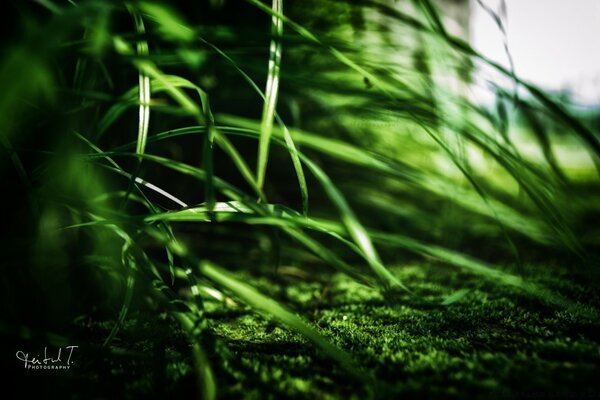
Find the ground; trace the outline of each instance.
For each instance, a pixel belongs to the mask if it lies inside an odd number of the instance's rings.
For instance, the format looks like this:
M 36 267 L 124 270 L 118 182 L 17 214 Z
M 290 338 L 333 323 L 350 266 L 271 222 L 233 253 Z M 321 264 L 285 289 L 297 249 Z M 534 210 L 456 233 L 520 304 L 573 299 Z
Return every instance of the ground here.
M 216 374 L 219 396 L 223 398 L 309 398 L 313 399 L 374 397 L 382 399 L 424 397 L 463 398 L 600 398 L 600 332 L 597 320 L 545 304 L 517 290 L 475 277 L 446 266 L 431 263 L 407 265 L 395 268 L 394 272 L 421 297 L 401 295 L 387 301 L 380 292 L 361 285 L 340 274 L 286 276 L 255 278 L 245 272 L 237 276 L 251 282 L 263 292 L 281 300 L 315 326 L 334 343 L 351 354 L 363 370 L 366 384 L 350 376 L 346 370 L 317 352 L 306 340 L 232 300 L 206 302 L 207 317 L 214 336 L 204 340 Z M 99 346 L 114 322 L 78 321 L 82 334 L 97 345 L 82 346 L 79 359 L 84 362 L 61 376 L 73 396 L 79 398 L 99 398 L 122 397 L 139 398 L 184 395 L 193 397 L 196 389 L 189 345 L 184 334 L 158 312 L 153 317 L 133 311 L 110 349 Z M 600 306 L 600 291 L 574 273 L 557 267 L 530 266 L 523 272 L 531 279 L 574 301 L 594 307 Z M 438 306 L 434 302 L 463 288 L 470 289 L 464 297 L 450 306 Z

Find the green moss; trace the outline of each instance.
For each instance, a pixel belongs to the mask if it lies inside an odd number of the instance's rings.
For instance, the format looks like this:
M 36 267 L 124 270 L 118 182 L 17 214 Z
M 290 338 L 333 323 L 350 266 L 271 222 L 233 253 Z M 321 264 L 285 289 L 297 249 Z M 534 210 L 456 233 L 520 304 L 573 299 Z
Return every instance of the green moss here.
M 212 336 L 204 339 L 222 398 L 266 399 L 271 398 L 395 398 L 403 396 L 502 398 L 542 396 L 587 396 L 599 392 L 600 339 L 598 323 L 567 311 L 546 305 L 514 289 L 490 283 L 439 265 L 411 265 L 395 268 L 394 272 L 421 297 L 399 295 L 393 300 L 386 300 L 382 294 L 339 274 L 331 276 L 313 276 L 314 280 L 285 281 L 265 277 L 252 279 L 247 272 L 237 275 L 294 309 L 337 346 L 349 352 L 368 374 L 372 374 L 376 383 L 371 387 L 365 387 L 348 376 L 342 367 L 331 362 L 302 337 L 256 314 L 251 310 L 230 299 L 224 302 L 206 297 L 207 315 Z M 188 393 L 195 390 L 195 377 L 189 341 L 173 321 L 169 323 L 143 314 L 135 314 L 123 327 L 110 353 L 101 355 L 110 373 L 105 376 L 98 376 L 95 385 L 108 378 L 115 390 L 122 386 L 132 397 L 172 393 Z M 558 269 L 554 275 L 551 270 L 530 268 L 527 272 L 531 279 L 572 300 L 586 301 L 585 306 L 598 308 L 598 292 L 591 286 L 565 279 Z M 461 288 L 469 288 L 470 292 L 458 302 L 446 307 L 431 304 Z M 99 322 L 93 326 L 99 339 L 111 329 L 112 324 Z
M 600 354 L 596 322 L 582 319 L 563 310 L 551 308 L 509 288 L 493 285 L 439 266 L 430 265 L 395 268 L 395 272 L 428 300 L 438 299 L 464 286 L 472 290 L 461 302 L 449 307 L 426 306 L 407 297 L 391 303 L 384 300 L 381 294 L 340 275 L 336 275 L 327 283 L 299 282 L 284 288 L 285 296 L 328 337 L 338 346 L 352 353 L 365 368 L 373 372 L 377 379 L 375 395 L 381 398 L 413 394 L 424 394 L 462 397 L 467 394 L 478 397 L 540 394 L 573 394 L 599 387 L 594 377 L 599 372 Z M 282 329 L 269 327 L 269 323 L 251 314 L 243 314 L 236 317 L 212 321 L 220 338 L 231 345 L 247 365 L 251 365 L 270 394 L 327 397 L 344 397 L 360 389 L 348 382 L 339 369 L 321 358 L 300 338 Z M 595 293 L 581 285 L 566 281 L 559 276 L 539 269 L 538 281 L 563 294 L 585 292 L 587 298 L 596 299 Z

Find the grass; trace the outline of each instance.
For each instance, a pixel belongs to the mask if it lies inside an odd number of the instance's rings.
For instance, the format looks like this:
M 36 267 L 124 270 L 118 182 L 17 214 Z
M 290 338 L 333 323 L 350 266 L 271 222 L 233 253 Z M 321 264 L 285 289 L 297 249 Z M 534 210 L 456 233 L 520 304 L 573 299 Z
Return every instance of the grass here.
M 479 54 L 464 41 L 449 34 L 435 7 L 426 0 L 395 7 L 376 2 L 287 5 L 250 0 L 240 4 L 127 2 L 110 4 L 90 0 L 61 4 L 50 2 L 22 6 L 20 17 L 34 21 L 11 47 L 5 47 L 0 78 L 6 93 L 0 102 L 0 126 L 3 154 L 0 172 L 12 190 L 5 196 L 7 215 L 3 245 L 3 317 L 0 321 L 7 354 L 16 346 L 61 346 L 75 339 L 84 351 L 81 368 L 63 376 L 79 395 L 119 395 L 138 397 L 192 394 L 202 398 L 298 396 L 387 398 L 415 394 L 459 396 L 461 387 L 474 397 L 525 395 L 536 389 L 548 393 L 565 383 L 565 394 L 582 393 L 578 385 L 593 385 L 598 344 L 593 332 L 598 315 L 596 233 L 598 178 L 594 161 L 600 152 L 594 125 L 570 112 L 568 105 Z M 483 107 L 445 85 L 440 72 L 451 69 L 459 85 L 484 66 L 506 75 L 527 94 L 517 98 L 496 87 L 496 108 Z M 554 151 L 562 142 L 576 143 L 573 150 L 593 160 L 576 181 Z M 525 157 L 524 145 L 534 146 L 542 157 Z M 400 32 L 381 29 L 385 21 L 395 23 Z M 403 55 L 415 65 L 399 62 L 393 54 Z M 98 383 L 109 375 L 109 388 Z M 531 383 L 520 376 L 530 370 Z

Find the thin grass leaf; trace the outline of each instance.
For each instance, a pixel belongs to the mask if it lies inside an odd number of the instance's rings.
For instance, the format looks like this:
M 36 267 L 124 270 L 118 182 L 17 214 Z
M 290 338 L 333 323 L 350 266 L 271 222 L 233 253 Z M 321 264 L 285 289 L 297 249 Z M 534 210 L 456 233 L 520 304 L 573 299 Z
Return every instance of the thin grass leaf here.
M 300 190 L 303 213 L 306 215 L 308 214 L 308 204 L 309 200 L 308 189 L 304 172 L 295 143 L 286 125 L 274 107 L 274 117 L 283 130 L 283 136 L 290 154 Z M 229 56 L 215 45 L 200 37 L 202 42 L 210 47 L 218 54 L 230 63 L 233 67 L 259 96 L 260 96 L 265 104 L 268 103 L 267 97 L 256 84 L 252 78 Z
M 136 153 L 143 154 L 145 150 L 148 135 L 149 125 L 151 93 L 150 80 L 149 76 L 145 74 L 140 70 L 138 76 L 138 95 L 139 101 L 138 124 L 138 133 L 137 138 Z M 143 36 L 145 33 L 145 27 L 142 19 L 136 9 L 129 5 L 127 7 L 134 20 L 135 27 L 137 33 Z M 141 160 L 138 160 L 136 168 L 129 183 L 126 195 L 121 204 L 121 208 L 125 207 L 128 201 L 129 195 L 132 191 L 135 183 L 135 179 L 141 171 Z M 148 58 L 149 54 L 149 47 L 147 41 L 141 40 L 136 43 L 137 54 L 141 59 Z
M 266 173 L 270 140 L 277 103 L 279 84 L 279 73 L 281 61 L 282 49 L 281 38 L 283 34 L 283 22 L 277 15 L 283 13 L 282 4 L 282 0 L 273 0 L 272 3 L 273 14 L 272 19 L 272 37 L 270 45 L 270 50 L 267 82 L 265 92 L 265 102 L 263 108 L 257 165 L 257 184 L 261 189 L 263 186 Z
M 514 61 L 509 47 L 508 36 L 505 24 L 507 17 L 506 3 L 505 0 L 501 0 L 499 13 L 493 10 L 481 0 L 476 0 L 479 5 L 494 21 L 501 33 L 503 42 L 504 52 L 507 58 L 509 65 L 509 70 L 514 83 L 513 88 L 513 102 L 516 103 L 519 101 L 518 92 L 518 84 Z
M 342 221 L 346 227 L 352 239 L 364 253 L 366 260 L 384 288 L 388 289 L 399 288 L 409 291 L 409 289 L 405 286 L 383 265 L 366 229 L 364 228 L 342 194 L 333 183 L 323 170 L 307 158 L 302 159 L 311 172 L 318 180 L 330 199 L 339 210 Z
M 109 156 L 78 132 L 73 132 L 77 137 L 83 141 L 95 151 L 97 156 L 104 158 L 111 164 L 111 167 L 106 167 L 126 177 L 134 182 L 150 189 L 170 200 L 182 207 L 187 207 L 187 204 L 173 195 L 159 187 L 151 183 L 146 181 L 139 177 L 135 177 L 131 174 L 127 173 L 124 169 Z M 155 209 L 150 201 L 145 197 L 146 204 L 153 209 Z
M 164 5 L 153 2 L 142 1 L 138 3 L 138 7 L 152 20 L 160 27 L 161 34 L 174 40 L 182 42 L 188 42 L 194 39 L 194 31 L 185 24 L 182 20 L 175 12 Z
M 277 302 L 263 295 L 250 286 L 243 282 L 235 279 L 219 267 L 214 264 L 207 261 L 204 261 L 199 264 L 199 270 L 201 274 L 219 285 L 226 288 L 248 304 L 260 312 L 268 316 L 276 319 L 286 326 L 308 339 L 327 356 L 334 360 L 351 374 L 353 378 L 358 379 L 362 382 L 368 382 L 369 378 L 364 373 L 352 358 L 348 354 L 331 344 L 326 338 L 296 315 L 287 310 Z
M 448 306 L 460 301 L 470 292 L 470 290 L 465 288 L 458 291 L 452 294 L 446 298 L 444 300 L 441 304 L 445 306 Z
M 266 202 L 268 201 L 264 192 L 256 180 L 254 175 L 243 158 L 225 135 L 217 134 L 215 139 L 224 152 L 228 154 L 232 161 L 246 181 L 256 193 L 261 201 Z
M 393 98 L 390 91 L 384 81 L 356 63 L 343 53 L 336 48 L 326 44 L 319 39 L 316 35 L 306 28 L 287 17 L 280 12 L 275 11 L 258 0 L 247 0 L 247 1 L 266 13 L 277 18 L 288 25 L 302 37 L 309 41 L 314 43 L 324 48 L 334 56 L 339 61 L 351 69 L 357 72 L 385 94 Z
M 132 243 L 128 241 L 124 243 L 122 250 L 122 264 L 129 272 L 127 273 L 125 293 L 123 304 L 120 310 L 117 320 L 108 337 L 104 340 L 103 346 L 108 346 L 116 336 L 121 327 L 125 321 L 132 299 L 136 280 L 135 275 L 137 268 L 135 258 L 129 253 L 129 249 Z
M 202 114 L 196 104 L 182 91 L 177 88 L 167 76 L 160 71 L 152 62 L 146 59 L 137 59 L 133 58 L 131 62 L 144 74 L 160 82 L 171 96 L 182 108 L 187 113 L 193 116 L 200 117 Z M 120 37 L 117 36 L 113 38 L 113 43 L 115 48 L 118 53 L 127 56 L 132 56 L 134 53 L 129 44 Z
M 207 356 L 201 345 L 198 334 L 196 332 L 197 323 L 192 320 L 189 316 L 183 313 L 175 313 L 176 317 L 188 334 L 192 343 L 192 353 L 194 362 L 196 369 L 196 385 L 199 398 L 205 400 L 212 400 L 217 398 L 217 388 L 216 381 Z
M 139 105 L 138 128 L 138 138 L 136 150 L 136 153 L 143 154 L 145 150 L 148 133 L 149 125 L 151 94 L 150 77 L 140 71 L 138 88 L 139 92 Z M 129 6 L 128 8 L 133 17 L 137 34 L 145 35 L 145 27 L 141 16 L 133 7 Z M 138 56 L 142 58 L 147 58 L 149 55 L 149 48 L 147 40 L 138 40 L 136 47 Z
M 552 146 L 548 132 L 544 128 L 541 122 L 532 109 L 523 103 L 521 109 L 525 118 L 531 129 L 531 131 L 535 136 L 539 144 L 546 161 L 558 179 L 562 182 L 566 183 L 568 180 L 563 172 L 553 151 Z
M 202 165 L 207 174 L 207 178 L 205 181 L 205 200 L 210 211 L 215 206 L 216 198 L 214 187 L 214 168 L 213 151 L 214 139 L 217 133 L 213 115 L 210 106 L 207 93 L 198 89 L 203 109 L 204 115 L 207 126 L 207 131 L 204 137 L 204 140 L 202 152 Z M 235 151 L 234 154 L 238 155 Z
M 169 76 L 162 73 L 154 64 L 147 60 L 133 60 L 134 65 L 149 76 L 158 81 L 164 88 L 179 104 L 186 112 L 195 117 L 198 123 L 206 122 L 203 117 L 212 115 L 208 103 L 208 97 L 202 89 L 184 78 L 173 76 Z M 225 152 L 232 160 L 241 174 L 255 191 L 262 201 L 266 201 L 266 197 L 264 193 L 257 183 L 254 175 L 243 158 L 227 138 L 219 133 L 216 129 L 210 132 L 214 137 L 214 139 Z M 203 103 L 203 108 L 206 112 L 201 112 L 188 95 L 183 92 L 179 87 L 184 87 L 191 88 L 197 91 Z M 114 40 L 115 47 L 119 53 L 127 55 L 132 53 L 130 46 L 120 38 L 116 37 Z M 213 178 L 211 170 L 208 176 L 209 181 Z M 206 151 L 210 153 L 210 145 Z M 209 159 L 208 165 L 212 164 Z
M 325 228 L 305 217 L 301 217 L 296 213 L 276 205 L 266 204 L 258 205 L 237 201 L 219 202 L 211 212 L 205 207 L 195 207 L 161 213 L 157 213 L 144 217 L 144 221 L 150 223 L 159 221 L 176 222 L 198 222 L 207 223 L 212 221 L 223 222 L 239 222 L 251 225 L 256 224 L 269 226 L 278 228 L 328 264 L 351 277 L 369 286 L 373 286 L 373 282 L 344 261 L 332 251 L 302 231 L 306 227 L 329 235 L 344 243 L 359 255 L 364 255 L 353 243 L 347 241 L 337 233 Z M 294 218 L 285 217 L 294 215 Z

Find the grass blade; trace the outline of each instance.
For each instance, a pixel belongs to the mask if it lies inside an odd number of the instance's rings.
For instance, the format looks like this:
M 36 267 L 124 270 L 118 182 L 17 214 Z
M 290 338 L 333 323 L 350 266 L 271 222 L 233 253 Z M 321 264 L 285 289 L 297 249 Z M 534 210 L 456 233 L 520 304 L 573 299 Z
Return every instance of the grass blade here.
M 138 88 L 139 92 L 139 106 L 138 129 L 138 138 L 136 150 L 136 153 L 143 154 L 145 150 L 148 133 L 149 125 L 151 93 L 150 80 L 149 76 L 140 71 Z M 133 17 L 137 34 L 145 35 L 145 27 L 141 16 L 133 7 L 129 6 L 128 8 Z M 149 53 L 149 48 L 147 40 L 139 40 L 136 46 L 138 56 L 142 58 L 148 57 Z
M 269 147 L 277 101 L 279 84 L 279 74 L 281 59 L 282 48 L 281 39 L 283 32 L 283 21 L 277 16 L 283 13 L 282 4 L 282 0 L 273 0 L 272 5 L 273 12 L 272 19 L 272 33 L 273 37 L 270 44 L 270 50 L 267 82 L 265 92 L 265 99 L 262 117 L 257 166 L 257 183 L 259 188 L 263 188 L 267 165 Z
M 351 356 L 333 345 L 323 336 L 299 317 L 286 309 L 276 301 L 269 298 L 259 292 L 247 284 L 234 278 L 219 267 L 207 261 L 204 261 L 199 264 L 199 270 L 201 274 L 222 287 L 227 289 L 258 311 L 270 317 L 273 317 L 294 331 L 309 339 L 313 344 L 327 356 L 336 361 L 351 374 L 353 378 L 358 379 L 363 382 L 368 381 L 368 377 L 361 370 Z
M 301 199 L 303 212 L 306 216 L 308 213 L 308 203 L 309 199 L 308 192 L 308 188 L 303 168 L 298 153 L 297 149 L 291 134 L 283 120 L 274 108 L 274 117 L 283 131 L 283 136 L 290 154 L 291 158 L 298 182 L 301 195 Z M 230 57 L 224 52 L 216 46 L 201 37 L 200 40 L 229 62 L 233 67 L 250 86 L 262 99 L 265 104 L 268 103 L 266 95 L 261 90 L 250 76 Z

